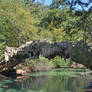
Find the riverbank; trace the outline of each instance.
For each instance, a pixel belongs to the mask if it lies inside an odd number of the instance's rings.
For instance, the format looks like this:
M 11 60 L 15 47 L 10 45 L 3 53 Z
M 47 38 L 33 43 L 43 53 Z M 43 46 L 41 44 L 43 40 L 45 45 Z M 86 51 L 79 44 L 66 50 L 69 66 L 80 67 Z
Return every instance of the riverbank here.
M 86 68 L 84 65 L 74 62 L 73 62 L 69 59 L 66 60 L 66 61 L 60 57 L 56 57 L 53 59 L 49 60 L 41 56 L 40 57 L 39 59 L 30 59 L 32 60 L 28 59 L 25 61 L 25 62 L 18 65 L 14 67 L 14 70 L 8 70 L 10 71 L 6 70 L 8 71 L 4 71 L 0 74 L 7 76 L 12 76 L 10 75 L 15 76 L 23 75 L 21 76 L 26 75 L 27 75 L 31 73 L 45 71 L 58 68 L 74 68 L 78 69 L 79 67 L 79 69 Z
M 62 69 L 60 70 L 67 69 L 70 71 L 72 69 L 76 70 L 76 74 L 77 72 L 77 70 L 82 69 L 84 69 L 82 71 L 84 72 L 79 72 L 79 75 L 83 75 L 87 74 L 88 76 L 88 73 L 85 69 L 85 67 L 81 67 L 77 66 L 80 64 L 76 64 L 76 68 L 74 65 L 74 67 L 72 66 L 76 63 L 72 62 L 74 63 L 70 66 L 64 66 L 56 67 L 46 66 L 42 66 L 38 65 L 40 66 L 31 67 L 26 65 L 18 64 L 20 65 L 16 67 L 16 69 L 9 71 L 11 70 L 7 71 L 9 70 L 5 71 L 3 71 L 0 75 L 0 81 L 9 79 L 10 78 L 18 78 L 19 76 L 20 79 L 26 77 L 31 74 L 42 72 L 52 70 L 50 71 L 57 69 Z
M 39 65 L 35 65 L 31 67 L 29 66 L 25 66 L 20 64 L 18 68 L 17 66 L 16 73 L 17 74 L 26 75 L 27 74 L 35 72 L 39 72 L 46 71 L 58 68 L 66 68 L 79 69 L 85 69 L 87 68 L 83 65 L 78 63 L 73 62 L 71 65 L 67 66 L 58 66 L 60 67 L 56 66 L 58 67 L 54 66 L 46 65 L 42 65 L 42 66 L 38 64 Z

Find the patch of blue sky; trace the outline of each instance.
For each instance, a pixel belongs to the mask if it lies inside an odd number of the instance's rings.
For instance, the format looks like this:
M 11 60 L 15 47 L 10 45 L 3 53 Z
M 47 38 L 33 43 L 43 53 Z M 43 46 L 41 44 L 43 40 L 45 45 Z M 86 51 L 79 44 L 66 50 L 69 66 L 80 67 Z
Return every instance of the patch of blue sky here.
M 45 1 L 45 5 L 50 5 L 52 2 L 52 0 L 43 0 Z M 42 0 L 36 0 L 36 2 L 41 2 L 42 4 Z
M 52 0 L 44 0 L 45 1 L 45 5 L 50 5 L 52 2 Z M 82 2 L 86 3 L 90 0 L 81 0 Z M 42 2 L 43 0 L 36 0 L 37 3 L 37 1 Z M 70 1 L 71 1 L 72 0 L 70 0 Z
M 50 5 L 52 2 L 52 0 L 44 0 L 45 1 L 44 4 L 46 5 Z M 82 7 L 81 6 L 77 4 L 75 7 L 75 10 L 82 10 Z M 89 3 L 91 4 L 87 7 L 84 7 L 85 10 L 88 10 L 92 5 L 92 3 Z M 88 0 L 81 0 L 82 2 L 87 3 L 90 1 Z M 37 2 L 38 1 L 42 3 L 43 0 L 37 0 L 35 1 Z M 70 0 L 70 1 L 71 1 L 72 0 Z
M 75 10 L 82 10 L 82 7 L 81 6 L 77 4 L 75 7 Z M 91 6 L 92 8 L 92 3 L 87 6 L 89 7 L 85 7 L 83 8 L 87 11 Z

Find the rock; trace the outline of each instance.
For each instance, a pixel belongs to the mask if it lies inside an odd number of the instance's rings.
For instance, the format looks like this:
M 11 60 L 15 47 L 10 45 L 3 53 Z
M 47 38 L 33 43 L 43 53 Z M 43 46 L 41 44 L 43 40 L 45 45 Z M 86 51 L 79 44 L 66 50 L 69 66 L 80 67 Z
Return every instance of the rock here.
M 0 81 L 7 79 L 7 77 L 1 74 L 0 75 Z

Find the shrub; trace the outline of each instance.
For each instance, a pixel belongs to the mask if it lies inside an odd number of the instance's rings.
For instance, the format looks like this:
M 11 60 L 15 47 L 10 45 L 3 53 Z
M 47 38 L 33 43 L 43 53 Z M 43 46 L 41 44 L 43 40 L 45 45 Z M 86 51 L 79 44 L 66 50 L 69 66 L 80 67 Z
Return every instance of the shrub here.
M 66 60 L 65 62 L 64 58 L 62 58 L 58 56 L 54 58 L 53 62 L 55 66 L 55 67 L 68 66 L 70 65 L 71 61 L 70 59 L 66 59 Z

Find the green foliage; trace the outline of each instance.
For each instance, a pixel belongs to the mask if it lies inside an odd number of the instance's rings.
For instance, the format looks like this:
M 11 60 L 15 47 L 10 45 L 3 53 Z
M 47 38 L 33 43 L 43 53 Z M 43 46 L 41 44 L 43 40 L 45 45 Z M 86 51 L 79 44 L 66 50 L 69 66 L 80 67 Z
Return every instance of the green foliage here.
M 5 44 L 3 41 L 1 44 L 0 42 L 0 60 L 3 59 L 4 56 Z
M 40 23 L 39 26 L 43 27 L 47 29 L 47 28 L 51 30 L 53 30 L 53 28 L 56 28 L 60 27 L 61 22 L 65 20 L 65 18 L 63 16 L 62 12 L 60 10 L 56 9 L 53 9 L 48 11 L 48 15 L 43 18 Z
M 17 47 L 22 44 L 26 42 L 26 41 L 39 39 L 44 40 L 42 39 L 47 39 L 51 42 L 56 41 L 62 41 L 69 40 L 75 42 L 82 40 L 89 41 L 91 42 L 92 38 L 92 12 L 90 11 L 85 11 L 84 7 L 87 7 L 88 5 L 80 0 L 80 2 L 76 2 L 76 0 L 71 0 L 75 2 L 70 2 L 70 0 L 53 0 L 52 4 L 49 6 L 44 5 L 44 0 L 43 0 L 43 4 L 39 2 L 33 2 L 36 0 L 27 0 L 29 1 L 24 3 L 24 0 L 5 0 L 7 1 L 0 0 L 0 58 L 3 58 L 4 54 L 4 50 L 6 46 L 12 46 Z M 54 62 L 55 66 L 68 65 L 70 61 L 70 60 L 65 61 L 59 57 L 57 57 L 53 60 L 50 61 L 53 62 Z M 78 11 L 73 11 L 76 4 L 80 5 L 82 7 L 82 11 L 76 12 Z M 81 48 L 79 48 L 78 50 L 77 48 L 76 55 L 73 57 L 76 58 L 80 52 L 79 52 Z M 47 62 L 50 60 L 41 59 L 37 61 L 43 61 Z M 34 65 L 38 62 L 34 62 L 34 60 L 33 60 L 31 65 Z M 91 56 L 89 56 L 90 58 L 91 58 Z M 52 63 L 51 63 L 49 64 L 54 64 Z M 60 8 L 61 6 L 61 10 Z
M 65 62 L 64 58 L 62 58 L 58 56 L 54 58 L 53 62 L 55 66 L 55 67 L 68 66 L 70 65 L 71 61 L 70 59 L 67 59 Z
M 92 36 L 91 32 L 92 26 L 92 22 L 91 17 L 92 19 L 92 14 L 88 13 L 90 12 L 85 12 L 83 16 L 76 22 L 77 26 L 76 24 L 76 29 L 81 30 L 82 30 L 83 34 L 83 38 L 86 42 L 87 39 L 87 41 L 92 38 L 91 36 Z
M 5 39 L 5 36 L 4 35 L 0 35 L 0 60 L 3 59 L 4 55 L 5 45 L 5 41 L 4 43 Z
M 2 0 L 0 4 L 0 59 L 3 58 L 4 54 L 5 47 L 8 46 L 18 47 L 20 45 L 26 42 L 27 41 L 37 39 L 40 37 L 37 34 L 37 27 L 34 26 L 35 22 L 36 22 L 35 20 L 30 13 L 29 9 L 25 9 L 23 5 L 19 2 L 15 0 L 15 1 L 10 0 L 6 0 L 5 2 Z M 21 3 L 23 3 L 22 1 Z
M 24 64 L 24 65 L 29 66 L 32 72 L 42 71 L 47 70 L 48 70 L 55 67 L 53 61 L 51 60 L 49 61 L 48 59 L 41 56 L 40 57 L 39 59 L 34 59 L 30 60 L 32 59 L 27 59 L 25 63 Z
M 62 59 L 60 56 L 55 57 L 54 59 L 48 60 L 48 59 L 41 56 L 39 57 L 41 58 L 32 60 L 28 59 L 26 60 L 25 65 L 30 66 L 32 70 L 33 69 L 35 71 L 39 70 L 38 71 L 40 70 L 38 69 L 44 69 L 42 70 L 46 69 L 47 70 L 51 68 L 58 67 L 58 68 L 64 66 L 69 66 L 71 64 L 71 60 L 70 59 L 66 59 L 66 62 L 63 57 Z

